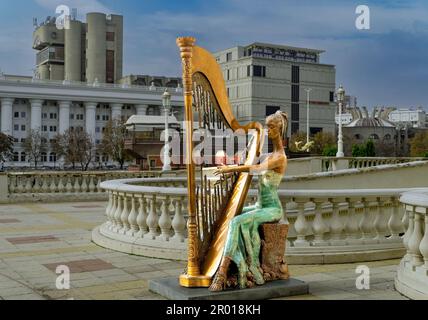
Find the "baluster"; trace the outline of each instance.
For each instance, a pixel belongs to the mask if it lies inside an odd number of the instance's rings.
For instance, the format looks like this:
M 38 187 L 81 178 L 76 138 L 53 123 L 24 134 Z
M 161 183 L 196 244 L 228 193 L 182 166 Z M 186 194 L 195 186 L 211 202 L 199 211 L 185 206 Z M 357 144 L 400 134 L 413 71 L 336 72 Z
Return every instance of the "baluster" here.
M 33 193 L 39 193 L 40 191 L 40 175 L 35 175 L 37 174 L 33 175 L 33 179 L 32 179 L 34 183 L 33 185 L 32 192 Z
M 362 220 L 361 221 L 359 226 L 362 232 L 362 238 L 361 238 L 365 244 L 372 244 L 377 242 L 377 241 L 373 239 L 373 233 L 372 212 L 372 208 L 371 204 L 367 199 L 363 198 L 362 203 L 364 207 L 364 215 Z
M 157 207 L 155 202 L 156 200 L 155 194 L 151 196 L 150 195 L 148 199 L 149 205 L 149 214 L 147 218 L 147 223 L 149 230 L 148 237 L 152 239 L 153 241 L 158 235 L 158 222 Z
M 122 212 L 123 208 L 122 203 L 123 205 L 123 195 L 118 193 L 117 194 L 117 203 L 116 210 L 114 214 L 114 223 L 115 221 L 114 227 L 111 231 L 118 232 L 123 226 L 120 216 L 121 217 Z
M 346 243 L 345 241 L 341 239 L 342 233 L 344 229 L 344 225 L 342 222 L 340 215 L 340 201 L 335 199 L 329 199 L 329 200 L 332 204 L 333 210 L 332 217 L 330 223 L 330 233 L 331 235 L 330 240 L 330 244 L 335 245 L 345 245 Z
M 49 186 L 49 191 L 47 192 L 51 193 L 55 193 L 56 191 L 56 180 L 57 176 L 55 175 L 51 175 L 51 182 Z
M 136 208 L 136 199 L 134 194 L 132 194 L 131 197 L 131 211 L 128 218 L 128 222 L 130 227 L 130 230 L 128 230 L 127 235 L 132 236 L 134 236 L 139 231 L 139 227 L 137 223 L 137 216 L 138 216 Z
M 94 183 L 94 177 L 95 176 L 91 175 L 89 177 L 89 191 L 90 193 L 94 193 L 96 186 Z
M 109 192 L 109 199 L 108 204 L 106 208 L 105 214 L 107 218 L 107 223 L 105 224 L 109 225 L 111 224 L 110 211 L 113 205 L 113 199 L 112 192 Z
M 404 205 L 404 210 L 406 211 L 408 219 L 408 226 L 404 236 L 403 237 L 403 243 L 406 249 L 406 254 L 403 259 L 405 261 L 410 261 L 411 257 L 411 254 L 409 244 L 410 237 L 412 236 L 414 228 L 414 207 Z
M 120 220 L 122 224 L 122 228 L 118 231 L 120 232 L 118 233 L 125 234 L 130 230 L 130 225 L 128 220 L 130 212 L 129 209 L 129 197 L 127 194 L 123 194 L 123 209 L 120 216 Z
M 399 235 L 402 231 L 403 229 L 403 225 L 400 219 L 400 208 L 398 199 L 395 196 L 390 198 L 392 206 L 391 214 L 390 218 L 388 222 L 388 230 L 389 228 L 391 234 L 388 238 L 389 241 L 393 241 L 398 242 L 402 241 Z
M 16 192 L 19 193 L 24 193 L 25 191 L 25 180 L 24 180 L 22 175 L 18 176 L 15 176 L 17 180 L 17 185 Z
M 16 187 L 16 176 L 8 175 L 8 189 L 11 194 L 14 193 L 15 193 Z
M 172 224 L 169 212 L 169 201 L 168 197 L 162 197 L 161 200 L 161 215 L 159 219 L 159 226 L 161 230 L 161 235 L 157 238 L 165 240 L 163 241 L 168 241 L 171 236 L 171 228 Z
M 183 198 L 180 197 L 173 200 L 174 201 L 175 209 L 175 214 L 172 222 L 172 226 L 174 231 L 174 235 L 172 239 L 180 242 L 184 242 L 185 237 L 186 221 L 183 214 L 182 208 L 183 202 Z
M 386 237 L 385 236 L 387 225 L 385 222 L 385 210 L 386 212 L 385 206 L 386 208 L 385 202 L 379 196 L 377 199 L 377 213 L 375 217 L 374 225 L 376 232 L 374 239 L 379 242 L 383 242 L 387 241 Z
M 51 176 L 47 175 L 41 175 L 42 182 L 41 193 L 49 193 L 50 190 L 50 186 L 48 182 L 51 182 L 52 179 Z
M 108 213 L 109 221 L 108 225 L 107 223 L 107 228 L 111 230 L 115 225 L 115 223 L 114 216 L 117 209 L 117 194 L 116 194 L 112 191 L 111 190 L 112 200 L 112 205 Z
M 323 210 L 322 205 L 324 202 L 323 200 L 311 199 L 312 203 L 313 201 L 315 205 L 315 217 L 313 223 L 312 228 L 314 232 L 314 236 L 313 245 L 316 246 L 323 246 L 328 245 L 328 240 L 327 242 L 324 238 L 324 234 L 328 232 L 329 230 L 328 226 L 325 222 L 323 216 Z
M 423 236 L 422 231 L 422 215 L 413 210 L 414 214 L 414 228 L 411 236 L 410 237 L 408 245 L 410 250 L 411 257 L 411 261 L 413 266 L 419 266 L 423 264 L 423 259 L 420 251 L 419 248 Z
M 361 243 L 360 239 L 359 241 L 360 236 L 359 231 L 359 215 L 357 214 L 356 201 L 350 198 L 345 199 L 348 203 L 348 219 L 345 228 L 347 243 L 351 245 Z
M 300 200 L 295 201 L 297 204 L 297 211 L 298 209 L 297 217 L 296 222 L 295 220 L 294 227 L 297 235 L 297 239 L 294 242 L 294 246 L 297 247 L 306 247 L 310 246 L 310 244 L 306 239 L 306 235 L 309 230 L 309 225 L 306 219 L 305 214 L 305 206 L 306 200 L 298 199 Z
M 80 177 L 76 175 L 74 178 L 74 184 L 73 188 L 75 193 L 80 193 Z
M 65 175 L 64 178 L 66 182 L 67 180 L 65 187 L 66 192 L 68 193 L 72 193 L 73 191 L 72 180 L 72 176 L 70 175 Z
M 420 243 L 419 249 L 423 257 L 424 262 L 424 266 L 425 270 L 428 270 L 428 209 L 424 207 L 425 213 L 420 216 L 425 220 L 421 222 L 424 222 L 425 224 L 424 236 L 422 239 Z
M 147 213 L 146 199 L 142 196 L 140 197 L 139 198 L 139 208 L 138 212 L 137 221 L 136 221 L 139 227 L 139 231 L 136 235 L 136 237 L 142 238 L 148 231 L 148 227 L 146 222 L 148 214 Z
M 32 193 L 33 187 L 33 178 L 30 176 L 26 176 L 26 185 L 25 192 L 28 193 Z
M 88 175 L 84 174 L 86 175 L 82 175 L 81 192 L 83 193 L 87 193 L 88 191 L 88 185 L 87 178 L 88 180 Z

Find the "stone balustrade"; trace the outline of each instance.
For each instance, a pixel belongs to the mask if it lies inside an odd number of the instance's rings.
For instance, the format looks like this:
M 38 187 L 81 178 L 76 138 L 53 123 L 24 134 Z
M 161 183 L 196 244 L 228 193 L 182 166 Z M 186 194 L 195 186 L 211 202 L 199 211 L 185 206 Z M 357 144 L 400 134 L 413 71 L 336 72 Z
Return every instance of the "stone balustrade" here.
M 156 177 L 156 184 L 159 185 L 173 185 L 169 178 L 160 178 L 162 173 L 158 171 L 128 172 L 124 171 L 88 172 L 52 172 L 7 173 L 0 176 L 0 189 L 5 190 L 0 196 L 0 202 L 15 202 L 38 201 L 61 201 L 72 200 L 77 201 L 92 200 L 107 200 L 107 195 L 104 190 L 100 188 L 101 182 L 108 180 L 124 178 L 141 178 Z M 176 174 L 181 173 L 177 171 Z
M 413 191 L 404 193 L 399 199 L 402 204 L 406 213 L 406 223 L 407 229 L 403 241 L 406 251 L 406 253 L 400 262 L 395 281 L 395 286 L 398 291 L 407 296 L 413 299 L 419 299 L 428 300 L 428 191 Z
M 280 190 L 279 195 L 285 209 L 283 219 L 290 224 L 287 254 L 288 262 L 301 264 L 350 262 L 388 259 L 402 257 L 404 250 L 403 242 L 401 237 L 405 230 L 406 220 L 398 200 L 401 193 L 409 189 L 363 189 L 359 190 Z M 145 179 L 126 179 L 102 182 L 100 187 L 108 192 L 109 199 L 106 209 L 106 222 L 93 231 L 93 241 L 101 246 L 129 253 L 162 258 L 187 260 L 186 226 L 187 222 L 187 189 L 182 186 L 159 187 L 146 185 Z M 247 205 L 256 202 L 257 190 L 251 189 L 247 198 Z

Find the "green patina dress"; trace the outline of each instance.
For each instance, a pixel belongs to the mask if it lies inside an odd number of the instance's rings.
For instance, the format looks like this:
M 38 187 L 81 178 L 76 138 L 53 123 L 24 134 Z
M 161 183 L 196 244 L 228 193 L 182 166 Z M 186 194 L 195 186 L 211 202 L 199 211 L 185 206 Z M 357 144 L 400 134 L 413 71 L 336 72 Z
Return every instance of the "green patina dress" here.
M 271 222 L 277 222 L 283 217 L 283 209 L 277 191 L 279 185 L 283 177 L 283 175 L 272 170 L 267 170 L 259 177 L 258 196 L 258 202 L 253 206 L 244 207 L 241 215 L 237 216 L 231 221 L 228 232 L 224 255 L 230 258 L 237 265 L 241 278 L 250 270 L 253 274 L 260 265 L 259 256 L 260 252 L 261 242 L 258 229 L 261 224 Z

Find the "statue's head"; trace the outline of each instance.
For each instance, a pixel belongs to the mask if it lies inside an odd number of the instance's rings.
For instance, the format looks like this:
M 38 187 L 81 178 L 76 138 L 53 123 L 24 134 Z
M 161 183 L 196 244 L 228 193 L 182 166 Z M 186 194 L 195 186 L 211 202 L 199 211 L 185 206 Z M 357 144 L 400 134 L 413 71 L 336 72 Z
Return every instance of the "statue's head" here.
M 266 125 L 268 129 L 268 135 L 269 139 L 276 139 L 280 138 L 285 139 L 286 135 L 287 135 L 288 125 L 288 114 L 279 110 L 277 112 L 271 115 L 266 118 Z

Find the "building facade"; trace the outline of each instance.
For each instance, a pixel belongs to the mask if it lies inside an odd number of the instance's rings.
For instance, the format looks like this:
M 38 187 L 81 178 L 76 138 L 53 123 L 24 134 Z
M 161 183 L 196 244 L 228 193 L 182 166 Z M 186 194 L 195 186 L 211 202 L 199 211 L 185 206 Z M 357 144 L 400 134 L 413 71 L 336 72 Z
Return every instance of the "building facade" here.
M 108 121 L 115 118 L 120 118 L 126 121 L 131 115 L 146 115 L 157 116 L 163 120 L 162 96 L 165 89 L 161 87 L 127 86 L 102 84 L 68 83 L 59 83 L 55 81 L 41 80 L 18 80 L 4 76 L 0 80 L 0 114 L 1 132 L 14 137 L 14 150 L 13 159 L 4 165 L 11 167 L 26 167 L 31 165 L 25 152 L 23 145 L 31 130 L 40 130 L 49 145 L 49 150 L 42 156 L 42 166 L 51 167 L 57 166 L 60 162 L 50 145 L 55 136 L 59 133 L 63 133 L 69 129 L 84 129 L 91 135 L 95 144 L 99 144 Z M 183 101 L 181 87 L 174 90 L 169 89 L 172 96 L 172 110 L 177 117 L 183 114 Z M 107 159 L 98 160 L 104 163 L 112 163 Z
M 324 51 L 311 49 L 260 43 L 254 43 L 246 46 L 238 46 L 215 53 L 216 60 L 222 67 L 230 101 L 237 119 L 242 122 L 255 121 L 264 122 L 266 117 L 280 109 L 288 113 L 289 117 L 289 136 L 298 131 L 306 131 L 307 119 L 307 89 L 309 90 L 310 126 L 310 132 L 314 134 L 320 131 L 335 132 L 335 115 L 336 105 L 334 101 L 335 83 L 335 66 L 320 63 L 320 54 Z
M 428 114 L 421 107 L 416 110 L 408 109 L 401 109 L 395 110 L 389 114 L 389 120 L 396 124 L 407 125 L 413 128 L 418 128 L 422 129 L 424 128 L 428 128 Z
M 119 15 L 107 15 L 103 13 L 88 13 L 86 17 L 86 23 L 77 20 L 69 16 L 69 22 L 59 29 L 56 24 L 56 17 L 49 17 L 42 23 L 37 26 L 33 33 L 33 49 L 37 50 L 35 77 L 42 80 L 59 80 L 107 83 L 115 83 L 122 78 L 123 60 L 123 17 Z

